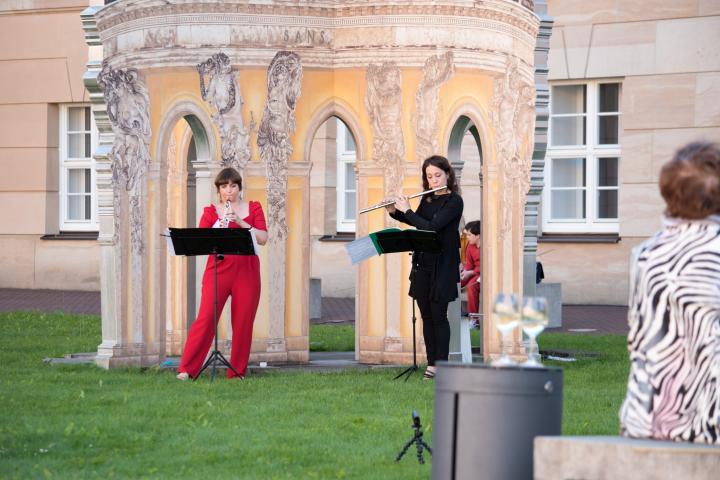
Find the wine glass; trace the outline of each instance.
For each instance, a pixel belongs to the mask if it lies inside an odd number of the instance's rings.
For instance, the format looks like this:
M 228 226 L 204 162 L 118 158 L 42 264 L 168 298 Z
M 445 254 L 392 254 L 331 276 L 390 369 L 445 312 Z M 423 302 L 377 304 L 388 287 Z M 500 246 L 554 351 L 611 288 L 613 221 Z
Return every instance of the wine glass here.
M 527 360 L 521 366 L 533 368 L 542 368 L 536 339 L 539 334 L 544 330 L 548 323 L 548 305 L 545 297 L 526 297 L 524 300 L 521 315 L 521 326 L 523 331 L 529 338 L 529 346 Z
M 508 337 L 514 328 L 518 326 L 520 319 L 519 299 L 517 295 L 512 293 L 499 293 L 496 298 L 493 309 L 496 319 L 496 326 L 502 335 L 501 352 L 501 356 L 491 364 L 495 366 L 511 366 L 517 363 L 507 354 L 511 348 L 511 344 Z

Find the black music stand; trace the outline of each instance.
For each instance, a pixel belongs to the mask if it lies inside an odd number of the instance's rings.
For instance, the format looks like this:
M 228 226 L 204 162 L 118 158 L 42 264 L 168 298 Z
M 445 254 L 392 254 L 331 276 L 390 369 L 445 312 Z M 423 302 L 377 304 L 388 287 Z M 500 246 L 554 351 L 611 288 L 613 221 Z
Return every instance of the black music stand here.
M 399 230 L 379 231 L 374 234 L 378 246 L 382 254 L 399 252 L 428 253 L 440 253 L 442 249 L 437 233 L 432 231 L 408 229 L 406 230 Z M 395 380 L 405 375 L 405 381 L 407 381 L 411 374 L 418 370 L 416 354 L 416 323 L 415 298 L 413 298 L 412 305 L 413 360 L 413 364 L 394 378 Z M 411 285 L 414 280 L 415 271 L 417 266 L 413 260 L 410 277 Z
M 169 228 L 174 250 L 176 255 L 196 256 L 201 255 L 214 255 L 214 328 L 215 338 L 214 349 L 199 372 L 192 380 L 196 380 L 208 366 L 212 365 L 211 382 L 215 378 L 217 363 L 225 366 L 240 376 L 218 349 L 218 306 L 217 283 L 217 260 L 222 260 L 224 255 L 255 255 L 250 229 L 238 228 Z

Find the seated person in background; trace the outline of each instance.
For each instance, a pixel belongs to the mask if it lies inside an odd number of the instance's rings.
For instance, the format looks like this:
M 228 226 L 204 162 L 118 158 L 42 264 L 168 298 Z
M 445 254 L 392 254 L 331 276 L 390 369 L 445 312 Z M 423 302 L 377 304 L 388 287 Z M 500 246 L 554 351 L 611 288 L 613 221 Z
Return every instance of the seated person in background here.
M 468 313 L 479 313 L 480 278 L 481 274 L 480 249 L 481 239 L 481 226 L 480 221 L 472 221 L 467 223 L 464 229 L 468 239 L 468 243 L 465 252 L 465 262 L 460 276 L 461 280 L 461 287 L 467 287 L 467 305 Z
M 660 172 L 660 192 L 666 203 L 663 229 L 634 249 L 630 270 L 629 328 L 628 343 L 630 366 L 627 393 L 620 412 L 621 434 L 629 437 L 702 443 L 720 445 L 720 149 L 711 143 L 692 143 L 679 150 Z

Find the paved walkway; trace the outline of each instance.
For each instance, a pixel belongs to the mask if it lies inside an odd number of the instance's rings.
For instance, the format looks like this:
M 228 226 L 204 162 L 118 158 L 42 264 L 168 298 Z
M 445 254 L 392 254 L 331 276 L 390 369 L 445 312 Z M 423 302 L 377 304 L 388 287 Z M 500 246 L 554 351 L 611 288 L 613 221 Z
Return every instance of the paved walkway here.
M 49 312 L 58 311 L 75 314 L 100 314 L 100 292 L 91 292 L 48 290 L 0 289 L 0 312 L 33 310 Z M 591 334 L 627 334 L 627 307 L 621 306 L 589 305 L 563 305 L 562 328 L 550 330 L 557 331 Z M 314 319 L 312 323 L 354 323 L 354 298 L 331 298 L 323 297 L 322 302 L 322 318 Z
M 36 311 L 52 312 L 59 311 L 74 314 L 86 314 L 101 315 L 100 292 L 94 292 L 51 290 L 9 289 L 0 289 L 0 312 L 15 311 Z
M 554 332 L 567 332 L 597 334 L 601 335 L 614 334 L 618 334 L 627 335 L 629 330 L 627 322 L 627 314 L 628 308 L 624 306 L 590 305 L 563 305 L 562 323 L 562 327 L 548 330 Z

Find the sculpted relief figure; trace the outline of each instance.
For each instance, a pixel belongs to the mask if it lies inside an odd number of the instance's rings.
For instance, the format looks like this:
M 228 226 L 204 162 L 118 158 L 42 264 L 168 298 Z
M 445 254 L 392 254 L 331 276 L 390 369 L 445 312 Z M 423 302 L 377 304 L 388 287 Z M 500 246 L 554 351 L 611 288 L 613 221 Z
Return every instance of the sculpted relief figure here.
M 113 247 L 115 256 L 122 258 L 126 251 L 122 241 L 121 232 L 129 231 L 130 251 L 130 263 L 129 274 L 132 316 L 136 321 L 144 317 L 144 292 L 143 264 L 145 251 L 144 244 L 144 218 L 145 180 L 150 160 L 149 145 L 151 134 L 149 115 L 149 98 L 147 90 L 134 69 L 114 69 L 105 61 L 98 77 L 98 83 L 103 92 L 109 120 L 114 134 L 114 143 L 108 155 L 111 163 L 114 219 Z M 121 277 L 113 279 L 119 284 Z M 120 275 L 120 271 L 115 271 L 116 275 Z
M 149 99 L 147 90 L 139 80 L 137 71 L 133 69 L 121 70 L 114 70 L 105 62 L 98 78 L 98 82 L 103 91 L 109 117 L 115 137 L 114 143 L 110 153 L 114 179 L 128 191 L 135 192 L 140 178 L 146 172 L 150 159 L 148 147 L 151 135 L 149 117 Z
M 149 145 L 151 134 L 149 115 L 149 97 L 146 89 L 139 79 L 137 71 L 133 69 L 113 69 L 104 61 L 102 69 L 98 76 L 98 83 L 103 90 L 109 118 L 115 138 L 113 146 L 109 154 L 114 188 L 115 224 L 115 244 L 119 233 L 118 222 L 121 214 L 120 205 L 120 188 L 129 195 L 132 250 L 137 253 L 143 253 L 141 207 L 142 181 L 147 171 L 150 160 Z
M 145 46 L 151 48 L 171 48 L 176 44 L 177 34 L 176 27 L 164 27 L 162 28 L 150 29 L 145 31 Z
M 267 100 L 258 132 L 257 142 L 262 160 L 266 165 L 269 225 L 269 238 L 278 241 L 284 240 L 287 236 L 286 208 L 287 186 L 287 163 L 292 151 L 290 136 L 295 130 L 295 119 L 294 115 L 296 103 L 300 95 L 300 86 L 302 78 L 302 65 L 298 55 L 288 51 L 280 51 L 274 57 L 268 69 L 267 83 L 268 87 Z
M 418 160 L 421 162 L 432 155 L 440 153 L 437 140 L 438 124 L 438 119 L 440 108 L 439 90 L 441 85 L 451 77 L 454 72 L 453 53 L 450 51 L 444 54 L 432 56 L 426 60 L 422 79 L 415 96 L 416 110 L 413 121 L 416 128 L 416 149 Z
M 503 181 L 500 234 L 503 238 L 510 230 L 513 195 L 519 195 L 522 207 L 530 185 L 531 156 L 533 145 L 533 136 L 535 116 L 535 90 L 533 86 L 523 81 L 520 75 L 517 58 L 510 58 L 505 74 L 494 81 L 494 91 L 490 116 L 496 130 L 497 142 L 497 153 Z
M 519 181 L 521 182 L 522 192 L 527 193 L 530 186 L 530 172 L 532 161 L 532 155 L 534 144 L 534 138 L 536 111 L 535 105 L 536 93 L 534 86 L 526 84 L 521 87 L 518 99 L 517 110 L 514 119 L 513 127 L 520 137 L 521 141 L 519 142 L 516 156 L 519 160 L 519 164 L 517 168 L 519 172 Z
M 293 149 L 290 138 L 295 129 L 295 108 L 299 97 L 302 77 L 302 67 L 300 57 L 295 53 L 287 51 L 279 51 L 269 65 L 267 76 L 267 99 L 258 132 L 257 143 L 262 161 L 266 164 L 268 215 L 268 241 L 272 254 L 269 264 L 269 310 L 270 324 L 269 335 L 276 343 L 268 346 L 269 350 L 284 348 L 285 292 L 285 278 L 286 240 L 288 236 L 287 214 L 288 176 L 288 161 Z
M 369 64 L 367 71 L 367 86 L 365 104 L 371 122 L 373 133 L 373 160 L 383 167 L 386 180 L 385 187 L 385 195 L 394 195 L 400 193 L 404 174 L 404 158 L 405 154 L 401 123 L 402 119 L 401 76 L 400 70 L 394 62 L 385 62 L 381 65 Z
M 220 133 L 222 161 L 223 165 L 233 167 L 242 172 L 250 158 L 249 143 L 249 135 L 243 124 L 241 109 L 243 102 L 235 76 L 235 72 L 231 67 L 229 57 L 222 52 L 214 55 L 196 67 L 200 78 L 201 97 L 217 111 L 212 117 Z

